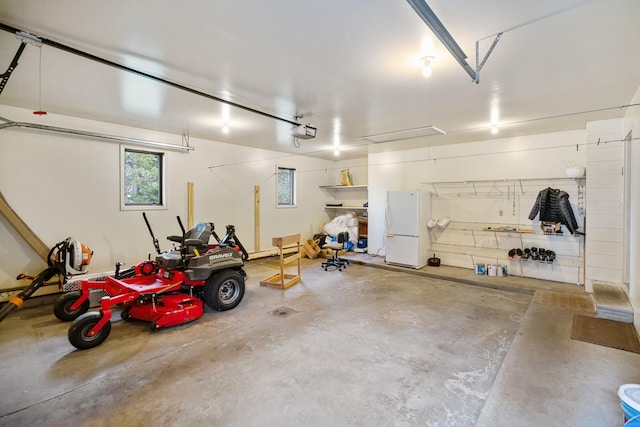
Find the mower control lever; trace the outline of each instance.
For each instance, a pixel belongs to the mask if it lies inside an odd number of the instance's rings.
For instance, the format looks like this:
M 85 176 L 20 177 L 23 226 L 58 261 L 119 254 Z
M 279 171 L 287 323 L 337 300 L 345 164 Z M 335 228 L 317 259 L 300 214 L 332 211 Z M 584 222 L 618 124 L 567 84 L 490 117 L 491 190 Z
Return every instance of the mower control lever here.
M 187 232 L 186 231 L 181 220 L 180 216 L 177 216 L 177 220 L 178 222 L 183 235 Z
M 119 279 L 121 267 L 125 265 L 123 262 L 118 261 L 115 265 L 115 277 Z
M 156 239 L 153 232 L 146 215 L 146 212 L 143 212 L 143 217 L 152 238 L 155 250 L 156 250 L 157 254 L 161 254 L 161 248 L 160 250 L 158 239 Z

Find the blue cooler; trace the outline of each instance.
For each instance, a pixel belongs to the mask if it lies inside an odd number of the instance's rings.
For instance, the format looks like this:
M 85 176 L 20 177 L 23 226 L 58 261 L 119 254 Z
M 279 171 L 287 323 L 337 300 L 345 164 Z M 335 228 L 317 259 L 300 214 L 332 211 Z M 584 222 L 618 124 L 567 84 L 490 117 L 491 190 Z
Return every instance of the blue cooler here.
M 357 248 L 362 249 L 368 248 L 367 247 L 367 238 L 359 238 L 357 242 Z

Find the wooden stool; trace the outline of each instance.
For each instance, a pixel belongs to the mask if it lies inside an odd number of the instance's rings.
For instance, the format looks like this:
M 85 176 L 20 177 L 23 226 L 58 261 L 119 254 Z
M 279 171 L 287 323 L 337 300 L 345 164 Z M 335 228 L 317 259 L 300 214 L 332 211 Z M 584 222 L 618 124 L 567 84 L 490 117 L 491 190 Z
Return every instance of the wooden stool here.
M 278 247 L 280 262 L 280 273 L 275 274 L 261 281 L 259 285 L 280 289 L 287 289 L 300 281 L 301 269 L 300 238 L 300 234 L 293 234 L 286 236 L 272 238 L 272 245 Z M 283 247 L 294 243 L 297 245 L 297 249 L 296 253 L 285 258 L 283 252 Z M 297 260 L 297 274 L 285 273 L 285 265 L 295 260 Z

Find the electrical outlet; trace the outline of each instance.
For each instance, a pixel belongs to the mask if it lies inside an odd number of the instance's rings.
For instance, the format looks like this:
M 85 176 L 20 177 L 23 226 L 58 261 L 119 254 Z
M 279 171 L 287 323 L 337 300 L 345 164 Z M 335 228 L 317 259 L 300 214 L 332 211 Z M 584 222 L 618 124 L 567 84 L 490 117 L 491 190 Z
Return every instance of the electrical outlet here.
M 503 214 L 503 210 L 499 210 L 499 216 L 501 216 L 502 218 Z

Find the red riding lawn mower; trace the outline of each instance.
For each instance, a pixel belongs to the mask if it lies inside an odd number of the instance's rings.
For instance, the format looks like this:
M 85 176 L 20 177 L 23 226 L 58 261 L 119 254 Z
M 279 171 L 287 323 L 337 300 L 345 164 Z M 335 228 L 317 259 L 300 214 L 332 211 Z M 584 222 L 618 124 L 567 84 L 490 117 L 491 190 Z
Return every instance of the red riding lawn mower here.
M 243 267 L 248 254 L 235 234 L 235 227 L 228 224 L 226 236 L 219 240 L 212 223 L 198 223 L 186 233 L 179 216 L 177 219 L 182 232 L 182 236 L 167 236 L 168 240 L 180 245 L 162 253 L 144 212 L 144 219 L 151 235 L 157 254 L 154 260 L 146 260 L 125 271 L 120 271 L 121 263 L 117 263 L 115 277 L 108 277 L 99 281 L 83 280 L 80 291 L 67 292 L 59 297 L 54 306 L 54 314 L 61 320 L 73 322 L 68 331 L 68 338 L 71 344 L 79 349 L 88 349 L 98 346 L 108 337 L 111 327 L 112 310 L 114 306 L 122 306 L 121 316 L 123 320 L 136 319 L 150 322 L 151 331 L 192 321 L 201 317 L 204 312 L 203 302 L 214 310 L 223 311 L 235 308 L 241 301 L 244 295 L 246 274 Z M 104 291 L 107 295 L 100 300 L 100 311 L 89 311 L 91 291 Z M 212 235 L 218 243 L 208 244 Z

